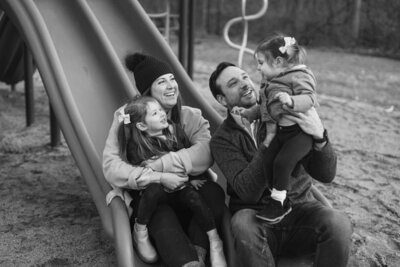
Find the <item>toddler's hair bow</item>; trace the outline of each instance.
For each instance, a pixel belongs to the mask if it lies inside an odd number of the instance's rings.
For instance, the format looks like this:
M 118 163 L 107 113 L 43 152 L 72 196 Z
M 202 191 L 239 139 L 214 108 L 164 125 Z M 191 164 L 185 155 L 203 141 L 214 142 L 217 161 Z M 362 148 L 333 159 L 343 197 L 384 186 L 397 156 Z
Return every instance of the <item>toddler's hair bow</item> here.
M 124 124 L 128 124 L 132 121 L 130 121 L 130 116 L 129 114 L 125 114 L 123 110 L 121 110 L 119 115 L 118 118 L 119 123 L 124 122 Z
M 280 47 L 279 46 L 279 51 L 283 54 L 285 54 L 286 53 L 288 48 L 296 43 L 296 42 L 295 38 L 291 37 L 284 37 L 285 45 Z

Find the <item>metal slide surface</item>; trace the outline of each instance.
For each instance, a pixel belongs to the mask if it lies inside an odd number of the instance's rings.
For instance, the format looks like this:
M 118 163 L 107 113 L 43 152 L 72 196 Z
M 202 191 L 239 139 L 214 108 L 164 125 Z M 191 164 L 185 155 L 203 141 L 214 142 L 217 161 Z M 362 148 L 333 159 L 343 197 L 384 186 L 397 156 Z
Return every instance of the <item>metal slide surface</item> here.
M 101 162 L 103 148 L 113 116 L 113 112 L 130 97 L 136 94 L 133 78 L 124 67 L 123 61 L 126 55 L 133 52 L 144 52 L 167 61 L 171 64 L 177 77 L 185 104 L 200 108 L 215 129 L 221 119 L 208 103 L 204 101 L 169 47 L 137 1 L 131 0 L 0 0 L 0 6 L 16 26 L 31 50 L 53 108 L 61 126 L 65 138 L 79 168 L 89 188 L 107 233 L 116 240 L 116 248 L 119 266 L 147 266 L 138 261 L 136 255 L 132 253 L 132 244 L 128 222 L 124 205 L 118 197 L 113 201 L 110 208 L 106 206 L 105 196 L 111 188 L 104 179 Z

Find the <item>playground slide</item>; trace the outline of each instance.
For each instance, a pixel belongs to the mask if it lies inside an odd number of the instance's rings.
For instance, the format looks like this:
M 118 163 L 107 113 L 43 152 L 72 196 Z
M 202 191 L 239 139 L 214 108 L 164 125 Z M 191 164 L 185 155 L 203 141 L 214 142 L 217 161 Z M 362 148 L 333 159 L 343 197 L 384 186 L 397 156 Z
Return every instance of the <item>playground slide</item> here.
M 121 199 L 115 197 L 109 208 L 105 202 L 105 196 L 111 188 L 104 179 L 101 164 L 102 152 L 114 111 L 130 97 L 136 94 L 133 78 L 123 66 L 123 60 L 126 54 L 137 51 L 150 54 L 169 62 L 175 71 L 185 104 L 200 108 L 205 116 L 210 122 L 212 131 L 216 129 L 222 119 L 200 95 L 173 53 L 138 2 L 133 0 L 0 0 L 0 7 L 15 25 L 32 52 L 50 100 L 68 145 L 87 184 L 102 220 L 103 226 L 109 236 L 115 240 L 116 250 L 119 266 L 148 266 L 141 262 L 133 251 L 127 212 Z M 234 255 L 227 255 L 232 267 Z M 229 252 L 233 242 L 225 242 Z M 225 238 L 229 238 L 229 229 L 225 229 Z M 226 225 L 229 226 L 229 216 L 226 216 Z M 296 266 L 302 266 L 297 261 Z
M 110 207 L 106 207 L 105 196 L 111 188 L 104 179 L 101 163 L 104 144 L 112 119 L 114 111 L 130 97 L 136 94 L 133 78 L 123 66 L 123 59 L 129 53 L 137 51 L 147 53 L 167 61 L 171 64 L 177 76 L 185 104 L 201 108 L 215 129 L 220 120 L 216 112 L 202 99 L 169 47 L 137 1 L 128 0 L 0 0 L 0 7 L 16 26 L 31 50 L 53 108 L 69 147 L 88 186 L 102 220 L 104 229 L 115 241 L 119 266 L 146 266 L 138 260 L 133 252 L 127 213 L 124 204 L 118 197 L 113 200 Z

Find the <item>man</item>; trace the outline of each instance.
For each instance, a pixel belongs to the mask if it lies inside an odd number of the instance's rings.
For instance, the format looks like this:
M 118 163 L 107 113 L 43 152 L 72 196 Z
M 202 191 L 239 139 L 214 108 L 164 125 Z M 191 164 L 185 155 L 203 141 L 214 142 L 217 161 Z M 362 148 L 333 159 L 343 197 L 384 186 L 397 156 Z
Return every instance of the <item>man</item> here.
M 268 224 L 264 221 L 256 218 L 256 213 L 263 208 L 270 195 L 269 189 L 272 184 L 271 177 L 266 177 L 263 171 L 265 160 L 268 150 L 265 144 L 265 126 L 257 120 L 251 123 L 234 112 L 235 108 L 249 108 L 256 105 L 257 95 L 253 84 L 248 74 L 243 70 L 230 63 L 224 62 L 219 64 L 211 76 L 209 82 L 211 91 L 217 101 L 228 109 L 228 116 L 211 139 L 211 150 L 215 160 L 227 180 L 227 192 L 230 196 L 230 208 L 233 215 L 231 223 L 237 253 L 242 262 L 242 266 L 252 266 L 256 267 L 275 266 L 275 260 L 280 256 L 297 256 L 315 253 L 314 266 L 333 267 L 346 266 L 349 256 L 352 228 L 350 221 L 345 214 L 324 205 L 315 199 L 310 191 L 312 183 L 311 177 L 321 182 L 327 183 L 332 181 L 336 173 L 336 157 L 319 117 L 314 109 L 302 114 L 293 114 L 290 118 L 302 128 L 302 130 L 314 138 L 313 150 L 293 171 L 288 192 L 288 197 L 292 203 L 292 211 L 277 224 Z

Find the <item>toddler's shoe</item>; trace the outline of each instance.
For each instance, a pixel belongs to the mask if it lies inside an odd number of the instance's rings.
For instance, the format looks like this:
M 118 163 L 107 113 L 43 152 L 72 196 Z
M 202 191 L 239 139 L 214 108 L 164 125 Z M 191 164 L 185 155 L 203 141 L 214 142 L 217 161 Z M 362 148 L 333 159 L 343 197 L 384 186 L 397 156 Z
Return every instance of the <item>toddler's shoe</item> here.
M 144 230 L 137 230 L 136 227 L 132 227 L 134 228 L 133 233 L 133 237 L 134 245 L 135 245 L 139 256 L 144 262 L 149 263 L 153 263 L 157 261 L 158 259 L 157 253 L 156 251 L 152 245 L 149 238 L 147 228 Z
M 286 215 L 290 213 L 292 209 L 290 201 L 287 198 L 282 205 L 281 202 L 273 199 L 270 199 L 266 205 L 263 209 L 257 212 L 256 217 L 267 222 L 271 224 L 274 224 L 280 222 Z

